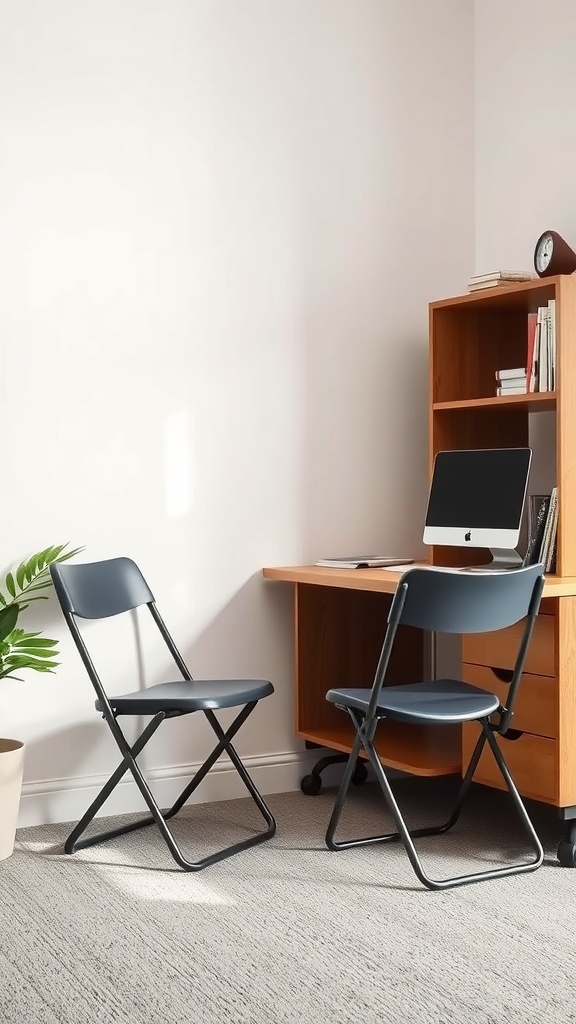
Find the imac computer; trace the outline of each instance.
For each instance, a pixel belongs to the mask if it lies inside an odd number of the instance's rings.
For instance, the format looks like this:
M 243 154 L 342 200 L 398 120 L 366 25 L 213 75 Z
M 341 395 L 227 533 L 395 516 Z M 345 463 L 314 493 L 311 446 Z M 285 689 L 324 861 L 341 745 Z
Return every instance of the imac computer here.
M 516 549 L 519 539 L 532 453 L 530 448 L 489 449 L 441 451 L 435 457 L 423 538 L 425 544 L 431 544 L 490 549 L 492 561 L 476 568 L 482 571 L 491 570 L 498 571 L 515 568 L 523 563 Z

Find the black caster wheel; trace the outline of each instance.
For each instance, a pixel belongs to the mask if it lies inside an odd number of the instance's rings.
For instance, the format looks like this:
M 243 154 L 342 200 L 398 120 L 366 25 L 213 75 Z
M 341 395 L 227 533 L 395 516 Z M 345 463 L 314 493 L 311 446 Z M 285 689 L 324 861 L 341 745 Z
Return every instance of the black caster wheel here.
M 361 760 L 355 766 L 351 781 L 354 785 L 359 786 L 365 783 L 368 777 L 368 770 L 365 764 Z
M 306 795 L 313 796 L 317 795 L 320 791 L 322 783 L 320 775 L 308 774 L 303 777 L 301 781 L 301 791 Z
M 575 868 L 576 866 L 576 844 L 567 841 L 563 841 L 559 843 L 557 854 L 559 863 L 564 867 Z

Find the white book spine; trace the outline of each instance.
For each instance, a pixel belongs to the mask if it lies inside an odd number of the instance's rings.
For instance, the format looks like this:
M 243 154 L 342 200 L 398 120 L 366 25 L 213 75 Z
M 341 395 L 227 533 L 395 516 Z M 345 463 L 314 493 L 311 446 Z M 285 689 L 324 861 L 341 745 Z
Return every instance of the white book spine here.
M 526 367 L 518 367 L 518 368 L 495 370 L 495 376 L 497 380 L 503 382 L 512 379 L 525 379 L 526 375 Z
M 556 387 L 556 299 L 550 299 L 548 303 L 550 332 L 549 335 L 550 350 L 549 361 L 549 390 L 554 391 Z
M 526 387 L 524 383 L 510 387 L 497 387 L 496 392 L 497 397 L 504 397 L 509 395 L 520 394 L 526 394 Z

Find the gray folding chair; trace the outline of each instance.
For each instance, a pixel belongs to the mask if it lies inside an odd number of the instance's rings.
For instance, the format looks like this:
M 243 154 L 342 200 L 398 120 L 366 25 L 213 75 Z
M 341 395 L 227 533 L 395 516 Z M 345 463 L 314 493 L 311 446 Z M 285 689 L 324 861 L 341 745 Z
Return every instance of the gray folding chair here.
M 371 689 L 345 688 L 331 689 L 326 700 L 349 712 L 356 734 L 326 834 L 326 845 L 333 851 L 401 839 L 417 877 L 429 889 L 443 889 L 476 881 L 536 870 L 544 860 L 542 847 L 506 764 L 494 734 L 505 735 L 510 726 L 515 701 L 544 585 L 543 565 L 536 565 L 509 571 L 481 573 L 412 568 L 402 576 L 392 602 L 382 649 Z M 443 726 L 478 721 L 482 730 L 463 779 L 451 816 L 444 825 L 408 830 L 374 745 L 374 739 L 378 724 L 385 719 L 422 726 Z M 435 881 L 425 873 L 413 842 L 414 838 L 446 832 L 456 823 L 486 741 L 490 746 L 535 854 L 534 860 Z M 526 621 L 509 687 L 506 706 L 502 706 L 497 695 L 455 679 L 439 679 L 389 686 L 386 674 L 397 629 L 403 624 L 437 633 L 461 634 L 499 630 L 522 620 Z M 392 833 L 336 842 L 334 837 L 361 748 L 367 754 L 398 831 Z
M 50 569 L 55 589 L 66 620 L 97 696 L 96 709 L 106 721 L 122 755 L 122 760 L 66 841 L 65 852 L 69 853 L 113 838 L 151 824 L 156 823 L 176 863 L 186 871 L 196 871 L 273 837 L 276 827 L 274 819 L 232 744 L 232 740 L 259 701 L 273 693 L 271 681 L 257 679 L 224 679 L 194 680 L 159 613 L 152 593 L 135 563 L 128 558 L 121 557 L 87 564 L 51 564 Z M 130 611 L 146 604 L 183 679 L 173 682 L 165 682 L 117 696 L 107 695 L 76 621 L 80 619 L 101 619 Z M 227 754 L 267 824 L 265 830 L 192 863 L 184 857 L 167 823 L 185 804 L 223 752 Z M 215 747 L 169 810 L 160 809 L 138 764 L 136 758 L 164 720 L 198 712 L 203 712 L 218 741 Z M 150 815 L 129 824 L 79 839 L 113 790 L 129 770 L 150 810 Z M 119 725 L 120 716 L 152 716 L 150 722 L 131 746 Z M 242 709 L 225 732 L 215 714 L 216 710 L 237 707 Z

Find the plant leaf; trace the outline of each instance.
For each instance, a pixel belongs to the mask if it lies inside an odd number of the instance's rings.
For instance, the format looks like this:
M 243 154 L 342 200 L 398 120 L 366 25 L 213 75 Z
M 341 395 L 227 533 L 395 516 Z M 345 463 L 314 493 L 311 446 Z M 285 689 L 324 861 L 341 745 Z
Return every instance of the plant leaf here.
M 36 638 L 34 634 L 27 634 L 21 639 L 13 641 L 13 646 L 20 648 L 24 647 L 33 649 L 34 648 L 42 649 L 43 648 L 52 648 L 56 646 L 58 642 L 57 640 L 42 637 Z
M 18 619 L 19 611 L 18 605 L 13 604 L 4 609 L 0 610 L 0 640 L 5 640 L 11 634 L 15 627 Z
M 43 661 L 48 660 L 54 660 L 60 653 L 54 648 L 45 649 L 21 647 L 17 647 L 13 649 L 13 654 L 10 654 L 9 657 L 24 657 L 32 660 L 39 659 Z
M 55 661 L 47 661 L 24 655 L 16 654 L 18 655 L 11 655 L 4 659 L 4 664 L 12 669 L 34 669 L 39 671 L 43 670 L 45 671 L 57 666 L 59 663 Z
M 67 550 L 68 543 L 57 545 L 52 545 L 22 561 L 15 570 L 7 573 L 3 583 L 9 598 L 0 593 L 0 678 L 21 679 L 12 673 L 16 670 L 30 670 L 53 673 L 60 663 L 54 659 L 60 655 L 57 649 L 58 641 L 43 636 L 41 632 L 28 632 L 16 626 L 19 616 L 33 601 L 48 600 L 48 595 L 42 592 L 52 588 L 52 581 L 49 570 L 51 563 L 66 561 L 82 551 L 83 547 Z

